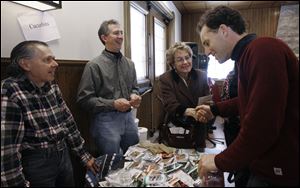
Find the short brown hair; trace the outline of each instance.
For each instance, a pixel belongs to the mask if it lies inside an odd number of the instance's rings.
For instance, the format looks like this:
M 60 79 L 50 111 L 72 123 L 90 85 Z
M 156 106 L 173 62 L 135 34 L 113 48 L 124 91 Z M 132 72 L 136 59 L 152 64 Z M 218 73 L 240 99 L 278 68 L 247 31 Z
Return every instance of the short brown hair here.
M 242 34 L 247 31 L 246 30 L 246 23 L 239 11 L 233 9 L 226 6 L 221 5 L 213 9 L 206 11 L 201 17 L 199 22 L 198 23 L 197 28 L 197 32 L 200 33 L 204 25 L 205 25 L 210 29 L 213 31 L 217 30 L 221 24 L 224 24 L 229 27 L 235 32 L 241 35 Z
M 111 25 L 120 25 L 119 22 L 113 19 L 105 21 L 101 24 L 101 25 L 98 31 L 98 35 L 102 43 L 105 45 L 105 42 L 101 39 L 101 35 L 107 35 L 109 34 L 109 30 L 108 26 Z

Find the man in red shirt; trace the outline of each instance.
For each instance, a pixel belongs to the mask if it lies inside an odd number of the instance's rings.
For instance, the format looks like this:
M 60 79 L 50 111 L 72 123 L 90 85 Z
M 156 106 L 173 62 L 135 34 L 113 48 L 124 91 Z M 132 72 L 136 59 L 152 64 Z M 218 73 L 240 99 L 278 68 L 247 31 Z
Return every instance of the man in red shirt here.
M 245 31 L 245 22 L 239 12 L 225 6 L 220 6 L 207 12 L 201 17 L 197 27 L 206 55 L 212 54 L 221 64 L 230 58 L 235 61 L 238 67 L 238 97 L 233 99 L 220 102 L 210 106 L 204 105 L 198 107 L 198 116 L 206 117 L 206 121 L 217 115 L 225 117 L 233 115 L 240 115 L 240 122 L 241 128 L 237 137 L 226 150 L 216 155 L 204 155 L 199 162 L 199 173 L 200 177 L 206 176 L 207 172 L 217 170 L 231 172 L 241 169 L 245 167 L 249 167 L 251 174 L 247 186 L 294 186 L 299 185 L 299 66 L 299 62 L 296 56 L 286 44 L 279 40 L 274 38 L 266 37 L 257 38 L 255 34 L 247 34 Z M 203 118 L 198 119 L 205 121 Z

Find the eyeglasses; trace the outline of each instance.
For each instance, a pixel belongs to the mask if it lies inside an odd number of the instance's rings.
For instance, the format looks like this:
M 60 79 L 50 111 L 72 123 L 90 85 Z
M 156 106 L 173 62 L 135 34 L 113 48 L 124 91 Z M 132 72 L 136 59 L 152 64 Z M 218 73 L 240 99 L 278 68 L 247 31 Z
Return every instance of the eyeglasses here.
M 184 61 L 190 62 L 191 60 L 191 56 L 187 55 L 189 56 L 181 57 L 179 57 L 175 58 L 175 62 L 180 63 L 184 63 Z

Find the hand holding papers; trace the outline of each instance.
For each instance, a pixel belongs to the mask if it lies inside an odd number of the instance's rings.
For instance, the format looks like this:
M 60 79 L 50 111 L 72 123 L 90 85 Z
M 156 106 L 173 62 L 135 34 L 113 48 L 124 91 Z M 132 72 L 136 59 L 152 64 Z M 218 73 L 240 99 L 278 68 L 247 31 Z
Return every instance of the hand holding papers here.
M 205 95 L 207 96 L 199 97 L 198 100 L 198 105 L 209 104 L 213 103 L 212 102 L 212 95 Z

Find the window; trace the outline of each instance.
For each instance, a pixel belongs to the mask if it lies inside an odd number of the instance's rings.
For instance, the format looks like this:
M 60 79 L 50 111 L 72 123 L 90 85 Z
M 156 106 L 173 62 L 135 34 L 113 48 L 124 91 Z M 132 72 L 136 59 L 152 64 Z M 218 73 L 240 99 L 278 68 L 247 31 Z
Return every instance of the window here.
M 161 115 L 164 113 L 160 103 L 157 99 L 159 88 L 157 77 L 166 71 L 165 52 L 173 32 L 169 31 L 168 28 L 170 25 L 174 25 L 173 19 L 174 17 L 172 12 L 167 9 L 160 1 L 124 1 L 124 20 L 125 24 L 124 31 L 129 34 L 124 36 L 125 40 L 124 42 L 125 46 L 125 55 L 134 61 L 137 74 L 138 85 L 141 92 L 148 90 L 150 87 L 152 92 L 144 96 L 142 101 L 141 106 L 138 110 L 137 116 L 142 115 L 143 117 L 140 122 L 140 125 L 145 126 L 151 126 L 150 132 L 154 130 L 161 125 L 162 121 Z
M 137 80 L 141 80 L 146 78 L 147 76 L 147 66 L 146 45 L 146 16 L 144 12 L 134 4 L 131 4 L 130 9 L 131 37 L 130 36 L 131 44 L 131 58 L 134 63 L 135 63 L 135 67 L 137 75 Z
M 164 24 L 157 19 L 155 18 L 154 24 L 154 28 L 155 48 L 155 77 L 157 77 L 164 73 L 166 70 L 165 60 L 166 42 L 166 28 L 165 24 Z
M 234 67 L 234 61 L 231 60 L 231 59 L 221 64 L 216 60 L 214 56 L 210 55 L 209 54 L 209 59 L 207 71 L 207 76 L 216 80 L 223 79 L 225 79 L 230 71 L 232 71 Z
M 136 71 L 137 75 L 137 80 L 140 87 L 147 87 L 150 85 L 155 86 L 156 78 L 165 72 L 167 68 L 165 58 L 165 53 L 167 48 L 168 38 L 168 23 L 170 23 L 171 15 L 173 18 L 173 13 L 169 11 L 165 8 L 162 4 L 155 1 L 125 1 L 124 5 L 125 26 L 124 31 L 130 35 L 125 35 L 125 55 L 133 60 L 135 64 Z

